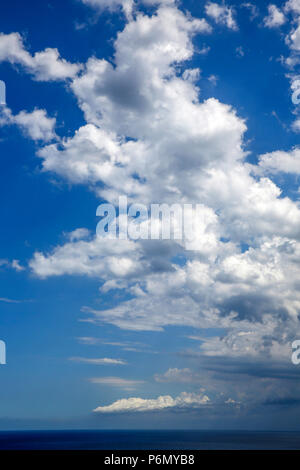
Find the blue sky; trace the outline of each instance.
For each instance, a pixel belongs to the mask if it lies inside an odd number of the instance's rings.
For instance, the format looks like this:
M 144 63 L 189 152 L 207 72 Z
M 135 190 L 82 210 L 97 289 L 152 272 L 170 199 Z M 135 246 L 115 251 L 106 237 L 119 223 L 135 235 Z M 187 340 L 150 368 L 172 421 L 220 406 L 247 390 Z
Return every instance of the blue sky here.
M 300 125 L 299 110 L 291 96 L 297 85 L 300 56 L 300 0 L 281 2 L 215 2 L 195 0 L 74 0 L 41 2 L 12 0 L 0 8 L 0 79 L 6 83 L 6 106 L 1 107 L 0 122 L 1 181 L 0 338 L 7 343 L 7 364 L 0 367 L 0 429 L 95 428 L 299 429 L 300 395 L 299 368 L 291 363 L 292 342 L 299 338 L 299 290 L 300 224 L 299 189 L 300 160 L 299 139 Z M 203 216 L 197 221 L 200 238 L 192 247 L 173 241 L 127 241 L 98 239 L 96 209 L 101 202 L 114 203 L 124 194 L 135 203 L 201 203 Z

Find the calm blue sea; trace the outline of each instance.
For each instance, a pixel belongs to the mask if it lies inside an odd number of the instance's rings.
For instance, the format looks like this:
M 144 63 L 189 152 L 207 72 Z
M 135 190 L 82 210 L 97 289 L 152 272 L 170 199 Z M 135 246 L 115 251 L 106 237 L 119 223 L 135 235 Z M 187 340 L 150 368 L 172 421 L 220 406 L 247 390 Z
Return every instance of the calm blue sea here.
M 300 449 L 300 432 L 248 432 L 242 431 L 238 432 L 226 431 L 161 431 L 50 431 L 0 432 L 0 450 L 7 450 L 229 450 L 233 449 L 238 450 L 242 449 L 265 450 L 273 449 L 282 450 L 289 450 Z

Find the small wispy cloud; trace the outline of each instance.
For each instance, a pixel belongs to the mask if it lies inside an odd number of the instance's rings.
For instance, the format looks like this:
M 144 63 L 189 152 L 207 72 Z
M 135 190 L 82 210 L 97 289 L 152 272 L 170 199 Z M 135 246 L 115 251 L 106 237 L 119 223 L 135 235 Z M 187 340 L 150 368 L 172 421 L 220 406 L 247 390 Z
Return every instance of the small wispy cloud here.
M 20 261 L 16 259 L 15 259 L 11 261 L 7 259 L 0 259 L 0 267 L 6 268 L 10 269 L 9 268 L 13 269 L 18 272 L 25 270 L 25 267 L 21 266 Z
M 28 303 L 34 302 L 34 300 L 30 299 L 25 299 L 27 300 L 21 299 L 22 300 L 13 299 L 6 297 L 0 297 L 0 302 L 2 302 L 12 304 L 17 304 Z
M 116 342 L 112 341 L 112 342 L 107 341 L 103 341 L 102 344 L 114 347 L 116 347 L 120 348 L 125 351 L 132 352 L 142 352 L 141 347 L 144 347 L 145 345 L 141 343 L 135 342 Z
M 101 378 L 92 378 L 88 380 L 92 383 L 109 386 L 124 389 L 122 390 L 130 391 L 134 390 L 136 387 L 146 382 L 139 380 L 133 380 L 125 379 L 118 377 L 103 377 Z
M 19 260 L 14 259 L 11 264 L 11 267 L 17 271 L 18 272 L 24 271 L 25 270 L 25 266 L 24 268 L 20 263 Z
M 253 4 L 249 2 L 245 2 L 240 5 L 240 7 L 248 8 L 246 9 L 250 10 L 250 19 L 251 21 L 255 18 L 259 16 L 259 11 L 256 5 Z
M 70 357 L 69 360 L 71 361 L 88 364 L 99 365 L 125 365 L 128 363 L 125 361 L 120 359 L 106 358 L 92 358 L 74 357 Z
M 236 53 L 237 57 L 242 58 L 240 57 L 244 57 L 245 53 L 242 46 L 240 46 L 236 48 Z
M 17 300 L 11 299 L 2 297 L 0 298 L 0 302 L 8 303 L 19 304 L 23 302 L 19 300 Z
M 204 55 L 208 54 L 211 49 L 211 47 L 209 46 L 203 46 L 199 51 L 198 49 L 198 54 L 203 55 Z
M 94 345 L 99 344 L 100 340 L 98 338 L 90 337 L 78 337 L 77 340 L 80 344 L 89 345 Z
M 170 368 L 163 374 L 154 374 L 155 381 L 162 383 L 197 383 L 201 383 L 202 377 L 199 373 L 195 373 L 188 368 L 181 369 L 175 368 Z
M 218 77 L 215 75 L 213 74 L 208 77 L 208 81 L 212 83 L 215 87 L 218 81 Z
M 128 352 L 136 352 L 155 353 L 155 351 L 150 350 L 148 345 L 141 342 L 121 341 L 108 341 L 100 338 L 90 337 L 78 337 L 77 340 L 80 344 L 89 345 L 96 345 L 101 344 L 107 346 L 116 347 Z

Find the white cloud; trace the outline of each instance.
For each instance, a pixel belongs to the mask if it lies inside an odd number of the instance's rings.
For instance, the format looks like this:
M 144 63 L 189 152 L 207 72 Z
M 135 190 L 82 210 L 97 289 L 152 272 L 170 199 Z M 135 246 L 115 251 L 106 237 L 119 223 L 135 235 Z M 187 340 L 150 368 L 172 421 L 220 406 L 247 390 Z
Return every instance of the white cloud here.
M 300 51 L 300 25 L 298 25 L 295 29 L 294 28 L 286 39 L 286 41 L 289 46 L 292 50 L 293 51 L 297 52 Z M 297 61 L 296 64 L 297 66 Z
M 92 314 L 96 320 L 108 322 L 122 329 L 136 331 L 163 331 L 164 327 L 169 326 L 183 326 L 200 327 L 202 315 L 198 313 L 199 307 L 197 303 L 187 297 L 181 297 L 178 299 L 172 299 L 167 296 L 153 296 L 148 294 L 147 296 L 135 299 L 131 301 L 125 302 L 115 308 L 99 311 L 88 308 L 84 309 L 86 313 Z M 212 324 L 203 321 L 203 326 L 207 327 Z M 165 314 L 162 316 L 162 311 Z M 213 321 L 213 316 L 210 320 Z
M 297 133 L 300 133 L 300 118 L 297 118 L 292 124 L 292 130 Z
M 93 412 L 102 413 L 132 412 L 162 411 L 160 410 L 179 408 L 179 409 L 198 408 L 206 405 L 211 401 L 206 395 L 200 394 L 195 394 L 183 392 L 178 397 L 174 398 L 168 395 L 166 396 L 161 396 L 156 399 L 129 398 L 119 400 L 107 406 L 97 407 Z
M 53 144 L 40 150 L 38 155 L 42 158 L 44 170 L 52 171 L 74 183 L 94 184 L 102 181 L 106 186 L 104 190 L 97 190 L 108 198 L 110 191 L 130 195 L 135 195 L 152 200 L 154 194 L 158 195 L 165 190 L 158 183 L 158 176 L 164 174 L 170 181 L 174 179 L 174 197 L 176 185 L 186 196 L 195 183 L 195 174 L 201 171 L 201 167 L 214 165 L 217 161 L 221 164 L 243 158 L 242 137 L 246 127 L 231 108 L 214 99 L 210 99 L 200 104 L 192 104 L 178 98 L 178 103 L 172 103 L 173 111 L 165 109 L 165 116 L 158 114 L 153 121 L 153 126 L 160 121 L 160 128 L 149 129 L 147 138 L 138 142 L 118 142 L 115 136 L 91 124 L 79 129 L 73 138 L 64 140 L 59 147 Z M 139 123 L 142 132 L 146 130 L 147 116 L 141 116 Z M 142 184 L 132 175 L 143 175 L 147 170 L 147 180 Z M 185 160 L 180 163 L 180 154 L 185 151 Z M 133 135 L 139 133 L 138 124 Z M 172 186 L 168 185 L 170 196 L 172 192 Z M 192 86 L 185 79 L 185 86 Z M 129 126 L 130 116 L 126 121 Z M 189 171 L 194 167 L 195 173 Z M 125 121 L 119 122 L 122 127 Z M 119 114 L 123 113 L 121 106 Z M 160 158 L 164 154 L 164 161 Z M 156 147 L 156 157 L 154 153 Z
M 278 356 L 285 348 L 297 324 L 300 296 L 298 287 L 300 250 L 299 241 L 300 211 L 297 203 L 282 195 L 280 188 L 271 180 L 274 158 L 261 158 L 259 167 L 245 163 L 244 136 L 247 127 L 244 119 L 231 107 L 214 98 L 203 101 L 195 79 L 199 71 L 180 72 L 186 61 L 193 57 L 192 35 L 211 31 L 204 20 L 195 20 L 174 7 L 161 7 L 151 16 L 139 12 L 116 37 L 114 64 L 95 57 L 89 59 L 81 76 L 74 79 L 72 87 L 87 122 L 72 136 L 43 148 L 38 152 L 44 169 L 74 184 L 84 184 L 109 201 L 116 202 L 119 195 L 126 194 L 132 202 L 201 203 L 201 215 L 195 219 L 198 238 L 194 244 L 154 241 L 122 242 L 96 238 L 83 228 L 71 233 L 66 242 L 47 253 L 36 252 L 29 264 L 33 272 L 42 278 L 70 274 L 101 278 L 103 293 L 115 289 L 131 294 L 131 300 L 120 300 L 114 307 L 98 310 L 89 306 L 83 309 L 89 321 L 100 324 L 104 321 L 123 329 L 160 331 L 169 325 L 183 325 L 195 328 L 225 328 L 225 335 L 204 343 L 199 352 L 206 357 L 213 357 L 218 350 L 231 357 L 245 349 L 258 360 L 262 357 Z M 215 18 L 235 28 L 227 8 L 222 4 L 225 19 Z M 175 260 L 177 254 L 184 254 L 186 263 L 180 266 Z
M 170 368 L 163 374 L 156 374 L 154 377 L 157 382 L 166 383 L 197 383 L 201 382 L 201 375 L 192 371 L 188 368 L 181 369 L 175 368 Z
M 129 109 L 133 113 L 132 120 L 137 118 L 137 113 L 144 117 L 142 124 L 145 130 L 145 118 L 155 111 L 155 107 L 150 98 L 155 96 L 155 101 L 158 105 L 161 99 L 170 100 L 169 93 L 192 93 L 191 88 L 176 80 L 169 81 L 174 87 L 168 86 L 169 82 L 163 80 L 175 74 L 171 65 L 191 58 L 193 52 L 191 38 L 196 32 L 208 33 L 212 30 L 204 19 L 189 19 L 181 12 L 174 8 L 160 8 L 157 13 L 151 17 L 139 14 L 136 21 L 130 22 L 118 36 L 115 44 L 116 50 L 115 61 L 116 59 L 116 68 L 104 60 L 90 59 L 87 64 L 85 74 L 79 79 L 74 81 L 73 89 L 85 113 L 87 120 L 95 124 L 100 123 L 99 114 L 100 108 L 104 115 L 101 121 L 102 125 L 108 124 L 111 129 L 121 124 L 124 113 L 128 116 Z M 118 120 L 115 107 L 120 108 L 121 116 Z M 127 131 L 133 132 L 133 122 L 130 128 L 126 127 Z M 177 91 L 175 85 L 183 87 Z M 157 113 L 162 110 L 158 108 Z
M 85 228 L 79 228 L 67 234 L 66 235 L 68 239 L 72 242 L 80 240 L 82 240 L 90 238 L 91 234 L 89 230 Z
M 22 111 L 15 115 L 13 115 L 12 111 L 7 107 L 2 107 L 0 115 L 0 126 L 9 125 L 16 125 L 22 130 L 24 134 L 30 138 L 35 141 L 48 142 L 58 138 L 55 132 L 56 118 L 51 118 L 47 116 L 47 112 L 42 109 L 34 109 L 32 112 Z
M 284 8 L 284 9 L 286 12 L 290 12 L 290 11 L 297 14 L 300 14 L 300 0 L 289 0 L 285 3 Z
M 84 4 L 93 8 L 100 11 L 107 9 L 111 11 L 114 11 L 121 7 L 123 8 L 125 14 L 129 17 L 131 15 L 134 4 L 134 0 L 81 0 Z
M 64 59 L 60 58 L 59 51 L 55 48 L 48 48 L 41 52 L 37 52 L 32 56 L 25 48 L 22 37 L 19 33 L 4 34 L 0 32 L 0 62 L 7 61 L 12 64 L 21 65 L 28 73 L 32 74 L 34 79 L 38 81 L 51 81 L 64 80 L 68 78 L 74 78 L 82 67 L 78 64 L 73 64 L 68 62 Z
M 211 49 L 211 47 L 210 46 L 206 46 L 204 45 L 198 52 L 198 54 L 203 55 L 204 55 L 208 54 Z
M 73 183 L 94 183 L 100 180 L 104 181 L 116 177 L 124 179 L 124 170 L 116 168 L 118 163 L 122 163 L 124 157 L 121 152 L 115 135 L 110 135 L 92 124 L 88 124 L 78 130 L 73 138 L 64 139 L 59 146 L 55 143 L 41 149 L 38 154 L 43 160 L 43 168 L 47 171 L 53 171 L 59 175 L 68 179 Z
M 186 251 L 187 245 L 170 241 L 121 242 L 95 238 L 92 232 L 82 227 L 65 234 L 65 242 L 43 253 L 37 251 L 30 262 L 31 270 L 41 278 L 64 275 L 78 275 L 98 278 L 105 293 L 118 289 L 119 298 L 112 308 L 83 307 L 83 312 L 93 324 L 105 322 L 127 330 L 141 331 L 145 330 L 160 331 L 170 325 L 182 325 L 197 328 L 219 328 L 224 330 L 222 334 L 211 338 L 200 338 L 194 355 L 206 363 L 215 360 L 221 369 L 226 359 L 236 366 L 238 361 L 254 360 L 256 366 L 264 360 L 290 361 L 290 343 L 299 327 L 298 315 L 300 306 L 299 282 L 300 250 L 299 234 L 300 214 L 298 203 L 282 195 L 280 189 L 271 179 L 274 172 L 299 174 L 297 149 L 261 156 L 258 168 L 245 163 L 244 135 L 247 129 L 245 120 L 231 107 L 214 98 L 202 101 L 201 96 L 201 77 L 198 69 L 186 69 L 186 62 L 193 58 L 194 50 L 192 39 L 195 34 L 208 34 L 212 29 L 204 19 L 192 19 L 169 2 L 148 2 L 160 7 L 150 16 L 137 11 L 133 19 L 127 9 L 128 22 L 115 41 L 115 55 L 111 62 L 95 57 L 89 59 L 79 75 L 79 65 L 65 62 L 54 48 L 32 55 L 25 48 L 18 33 L 0 36 L 0 58 L 22 66 L 37 80 L 73 79 L 71 87 L 87 120 L 75 134 L 41 148 L 39 154 L 43 169 L 73 184 L 83 184 L 113 203 L 120 194 L 127 194 L 133 202 L 202 203 L 201 216 L 195 220 L 199 240 Z M 176 398 L 167 396 L 153 399 L 131 398 L 98 407 L 95 411 L 105 413 L 111 412 L 201 408 L 210 400 L 204 394 L 182 394 Z M 53 139 L 55 122 L 45 112 L 32 118 L 27 111 L 18 117 L 18 123 L 35 140 L 45 141 Z M 203 385 L 204 374 L 187 368 L 171 368 L 163 374 L 155 374 L 157 383 L 179 383 Z M 234 10 L 227 5 L 210 2 L 206 6 L 207 15 L 231 29 L 237 29 Z M 143 381 L 114 377 L 91 378 L 92 383 L 129 390 L 143 385 Z M 83 344 L 104 344 L 136 352 L 146 348 L 139 344 L 82 337 L 79 341 Z M 78 357 L 71 360 L 94 365 L 119 364 L 120 359 Z M 295 54 L 298 49 L 298 27 L 292 32 L 288 43 Z M 96 4 L 112 8 L 125 3 L 100 1 Z M 246 397 L 251 384 L 242 381 Z M 175 261 L 178 254 L 184 257 L 184 265 Z M 3 259 L 3 266 L 11 268 L 12 262 Z M 263 389 L 270 385 L 264 375 Z M 124 293 L 132 295 L 130 300 L 124 300 Z M 289 63 L 297 61 L 291 56 Z
M 120 388 L 124 390 L 129 391 L 133 390 L 140 385 L 141 385 L 145 382 L 144 381 L 138 380 L 133 380 L 125 379 L 118 377 L 104 377 L 100 378 L 91 378 L 89 381 L 94 384 L 98 384 L 113 387 Z
M 90 358 L 76 357 L 72 357 L 68 359 L 75 362 L 76 362 L 94 365 L 123 365 L 127 364 L 126 361 L 120 360 L 122 359 L 102 358 Z
M 84 4 L 93 8 L 100 11 L 107 9 L 112 12 L 122 8 L 126 16 L 130 19 L 132 14 L 133 10 L 137 5 L 140 2 L 146 5 L 173 5 L 176 0 L 137 0 L 137 4 L 134 0 L 81 0 L 83 4 Z
M 297 147 L 289 152 L 281 151 L 276 151 L 262 155 L 259 159 L 259 167 L 263 170 L 274 174 L 279 173 L 295 174 L 298 175 L 300 174 L 300 149 Z
M 259 12 L 257 6 L 249 2 L 246 2 L 241 4 L 241 7 L 248 8 L 246 9 L 250 10 L 250 20 L 252 20 L 258 16 L 259 14 Z
M 215 87 L 217 85 L 219 78 L 215 75 L 213 74 L 209 76 L 208 79 Z
M 99 343 L 99 339 L 98 338 L 90 337 L 78 337 L 77 339 L 80 344 L 89 345 L 95 345 Z
M 18 272 L 24 271 L 25 269 L 20 263 L 20 261 L 15 259 L 15 260 L 12 261 L 11 266 L 14 269 Z
M 240 46 L 236 48 L 236 53 L 238 57 L 244 57 L 245 53 L 243 48 L 244 47 Z
M 16 115 L 13 115 L 10 110 L 6 107 L 6 120 L 1 123 L 4 124 L 14 124 L 20 127 L 24 134 L 30 138 L 35 141 L 39 141 L 48 142 L 58 138 L 54 130 L 56 125 L 56 119 L 48 117 L 46 111 L 42 109 L 36 109 L 31 112 L 22 111 Z
M 23 111 L 16 115 L 12 117 L 12 122 L 16 124 L 21 127 L 24 131 L 32 140 L 51 141 L 57 137 L 55 133 L 54 129 L 56 125 L 56 118 L 49 118 L 45 110 L 36 109 L 30 113 Z
M 13 304 L 18 304 L 23 302 L 21 301 L 15 300 L 13 299 L 5 298 L 1 297 L 0 300 L 0 302 L 8 303 Z
M 21 265 L 19 260 L 15 259 L 14 259 L 11 261 L 7 259 L 0 259 L 0 268 L 3 267 L 7 268 L 8 269 L 13 269 L 18 272 L 24 271 L 25 269 L 25 267 Z
M 286 22 L 286 20 L 285 16 L 279 8 L 272 4 L 268 6 L 268 16 L 264 18 L 264 23 L 266 27 L 271 28 L 276 28 L 280 26 Z
M 226 25 L 230 29 L 237 30 L 238 28 L 236 21 L 234 17 L 235 13 L 233 8 L 228 6 L 224 3 L 221 5 L 217 3 L 209 1 L 211 2 L 206 3 L 205 8 L 206 14 L 215 20 L 216 23 Z
M 142 3 L 150 5 L 171 5 L 175 4 L 177 0 L 140 0 Z
M 258 362 L 264 355 L 274 360 L 288 364 L 290 357 L 290 345 L 284 341 L 284 334 L 280 341 L 274 338 L 274 324 L 271 319 L 261 325 L 251 325 L 250 329 L 232 331 L 226 335 L 221 337 L 203 338 L 202 343 L 199 349 L 201 356 L 220 358 L 232 358 L 249 360 L 254 357 Z
M 96 238 L 91 241 L 79 240 L 67 243 L 61 247 L 57 247 L 51 255 L 47 256 L 41 253 L 35 253 L 34 258 L 30 261 L 30 266 L 39 277 L 57 276 L 63 274 L 72 274 L 93 276 L 106 278 L 106 273 L 115 276 L 128 276 L 132 272 L 139 272 L 144 268 L 138 265 L 139 253 L 135 251 L 135 244 L 130 241 L 121 241 L 113 244 L 111 239 L 106 239 Z

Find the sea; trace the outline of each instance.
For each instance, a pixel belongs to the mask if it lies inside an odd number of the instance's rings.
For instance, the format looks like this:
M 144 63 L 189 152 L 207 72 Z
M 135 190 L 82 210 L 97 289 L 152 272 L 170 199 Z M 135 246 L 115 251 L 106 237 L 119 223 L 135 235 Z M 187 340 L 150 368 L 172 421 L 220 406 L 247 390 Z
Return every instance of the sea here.
M 300 450 L 300 432 L 282 432 L 226 431 L 164 430 L 119 431 L 115 430 L 103 431 L 93 430 L 73 431 L 0 431 L 0 450 L 121 450 L 240 450 Z

